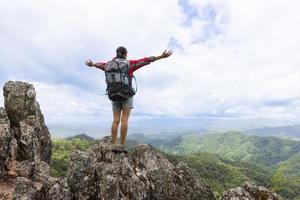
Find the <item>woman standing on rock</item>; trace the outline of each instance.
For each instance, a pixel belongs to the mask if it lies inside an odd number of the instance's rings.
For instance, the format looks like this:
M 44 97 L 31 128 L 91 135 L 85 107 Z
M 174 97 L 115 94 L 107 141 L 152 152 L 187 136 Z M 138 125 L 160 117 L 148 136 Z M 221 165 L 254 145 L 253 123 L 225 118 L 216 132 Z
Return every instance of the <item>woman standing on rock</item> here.
M 133 72 L 144 66 L 149 64 L 157 60 L 171 56 L 173 52 L 165 50 L 161 55 L 157 56 L 151 56 L 136 60 L 127 60 L 127 49 L 121 46 L 116 49 L 116 57 L 106 63 L 104 62 L 94 63 L 90 60 L 86 61 L 86 65 L 90 67 L 95 67 L 104 71 L 105 71 L 108 95 L 112 103 L 113 116 L 113 120 L 111 128 L 112 140 L 112 144 L 117 144 L 117 133 L 119 125 L 121 118 L 121 145 L 125 144 L 128 126 L 128 121 L 133 104 L 133 96 L 136 92 L 131 85 L 133 76 Z

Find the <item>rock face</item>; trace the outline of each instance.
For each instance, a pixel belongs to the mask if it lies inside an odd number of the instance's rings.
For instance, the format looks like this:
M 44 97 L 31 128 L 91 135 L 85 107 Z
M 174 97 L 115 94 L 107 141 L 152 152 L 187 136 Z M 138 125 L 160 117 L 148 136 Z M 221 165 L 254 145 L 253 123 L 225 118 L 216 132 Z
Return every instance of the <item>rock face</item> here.
M 223 193 L 221 200 L 279 200 L 279 197 L 274 193 L 273 193 L 266 188 L 261 186 L 256 186 L 254 183 L 250 182 L 245 182 L 242 187 L 239 187 L 231 189 Z
M 5 102 L 4 101 L 5 108 L 0 108 L 0 199 L 12 199 L 16 200 L 21 199 L 69 199 L 63 194 L 68 193 L 64 187 L 63 180 L 57 179 L 50 176 L 51 148 L 51 139 L 50 134 L 46 125 L 38 103 L 36 100 L 36 95 L 33 85 L 22 82 L 15 82 L 9 81 L 4 86 L 3 91 Z M 56 191 L 61 191 L 60 196 L 66 198 L 54 198 Z
M 13 130 L 15 138 L 17 139 L 17 160 L 19 161 L 26 160 L 30 161 L 41 160 L 49 164 L 51 159 L 51 143 L 50 134 L 46 125 L 38 103 L 36 100 L 36 94 L 33 85 L 27 83 L 19 82 L 14 82 L 10 81 L 5 84 L 3 91 L 5 100 L 5 108 Z
M 0 177 L 2 177 L 5 175 L 5 171 L 6 167 L 5 165 L 8 157 L 9 157 L 9 146 L 13 135 L 10 128 L 10 122 L 7 116 L 6 110 L 4 108 L 0 108 Z
M 71 193 L 71 199 L 119 199 L 154 200 L 158 199 L 167 200 L 182 199 L 213 200 L 215 198 L 211 190 L 208 186 L 201 182 L 193 176 L 189 167 L 183 163 L 174 166 L 158 152 L 154 150 L 151 146 L 142 144 L 127 152 L 120 151 L 116 151 L 107 136 L 98 143 L 92 147 L 86 152 L 77 151 L 72 154 L 71 159 L 71 163 L 67 174 L 67 178 Z
M 9 175 L 29 177 L 33 176 L 36 172 L 35 169 L 43 162 L 50 164 L 51 156 L 51 141 L 50 134 L 46 125 L 45 124 L 38 102 L 36 100 L 36 94 L 32 85 L 24 82 L 14 82 L 10 81 L 5 84 L 3 91 L 5 108 L 0 108 L 0 171 L 1 177 Z

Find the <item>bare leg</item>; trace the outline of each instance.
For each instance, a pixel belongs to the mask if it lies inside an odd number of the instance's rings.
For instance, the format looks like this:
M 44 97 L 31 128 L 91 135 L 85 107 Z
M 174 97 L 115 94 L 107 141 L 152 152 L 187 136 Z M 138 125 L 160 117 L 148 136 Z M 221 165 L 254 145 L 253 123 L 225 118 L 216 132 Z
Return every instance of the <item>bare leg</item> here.
M 117 136 L 118 128 L 120 120 L 120 118 L 121 110 L 113 110 L 113 120 L 111 128 L 112 138 L 112 142 L 113 144 L 117 144 Z
M 121 144 L 124 145 L 126 140 L 127 131 L 128 127 L 128 121 L 130 114 L 131 109 L 124 109 L 122 110 L 121 125 Z

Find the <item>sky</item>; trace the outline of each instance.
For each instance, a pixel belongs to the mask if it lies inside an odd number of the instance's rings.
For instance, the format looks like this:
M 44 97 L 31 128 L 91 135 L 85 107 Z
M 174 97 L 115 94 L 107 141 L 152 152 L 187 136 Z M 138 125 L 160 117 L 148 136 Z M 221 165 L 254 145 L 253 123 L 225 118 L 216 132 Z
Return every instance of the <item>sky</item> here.
M 124 46 L 128 49 L 128 59 L 134 59 L 159 55 L 166 49 L 173 51 L 173 55 L 166 59 L 155 62 L 136 71 L 138 91 L 134 98 L 134 107 L 131 120 L 137 124 L 146 119 L 198 119 L 204 118 L 215 119 L 268 119 L 294 121 L 300 121 L 300 27 L 299 0 L 253 0 L 249 1 L 239 0 L 164 0 L 160 1 L 122 0 L 45 0 L 41 1 L 27 0 L 0 0 L 0 86 L 11 80 L 27 81 L 33 84 L 37 92 L 37 98 L 48 123 L 99 123 L 107 126 L 111 119 L 111 103 L 104 94 L 106 89 L 104 72 L 95 68 L 89 68 L 83 64 L 89 58 L 94 61 L 107 61 L 113 58 L 117 47 Z M 167 120 L 166 126 L 173 121 Z M 0 107 L 4 99 L 0 98 Z

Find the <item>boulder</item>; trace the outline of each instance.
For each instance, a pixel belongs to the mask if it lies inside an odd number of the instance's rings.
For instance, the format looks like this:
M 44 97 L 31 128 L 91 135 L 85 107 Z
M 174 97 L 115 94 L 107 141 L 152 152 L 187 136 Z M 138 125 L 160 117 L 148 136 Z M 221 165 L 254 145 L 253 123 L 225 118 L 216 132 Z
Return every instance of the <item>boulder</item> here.
M 16 163 L 16 171 L 15 169 L 17 176 L 21 176 L 29 178 L 33 175 L 34 169 L 34 163 L 27 160 L 23 160 L 25 161 L 17 162 Z
M 44 200 L 70 200 L 70 192 L 68 186 L 67 181 L 64 177 L 63 179 L 57 179 L 55 183 L 51 185 L 46 185 L 45 188 Z
M 242 187 L 237 187 L 224 192 L 221 198 L 221 200 L 279 200 L 279 196 L 266 188 L 261 186 L 257 186 L 252 182 L 245 182 Z
M 31 180 L 25 177 L 18 177 L 16 180 L 16 185 L 14 197 L 14 200 L 43 200 L 42 189 L 42 184 L 38 182 L 34 182 Z

